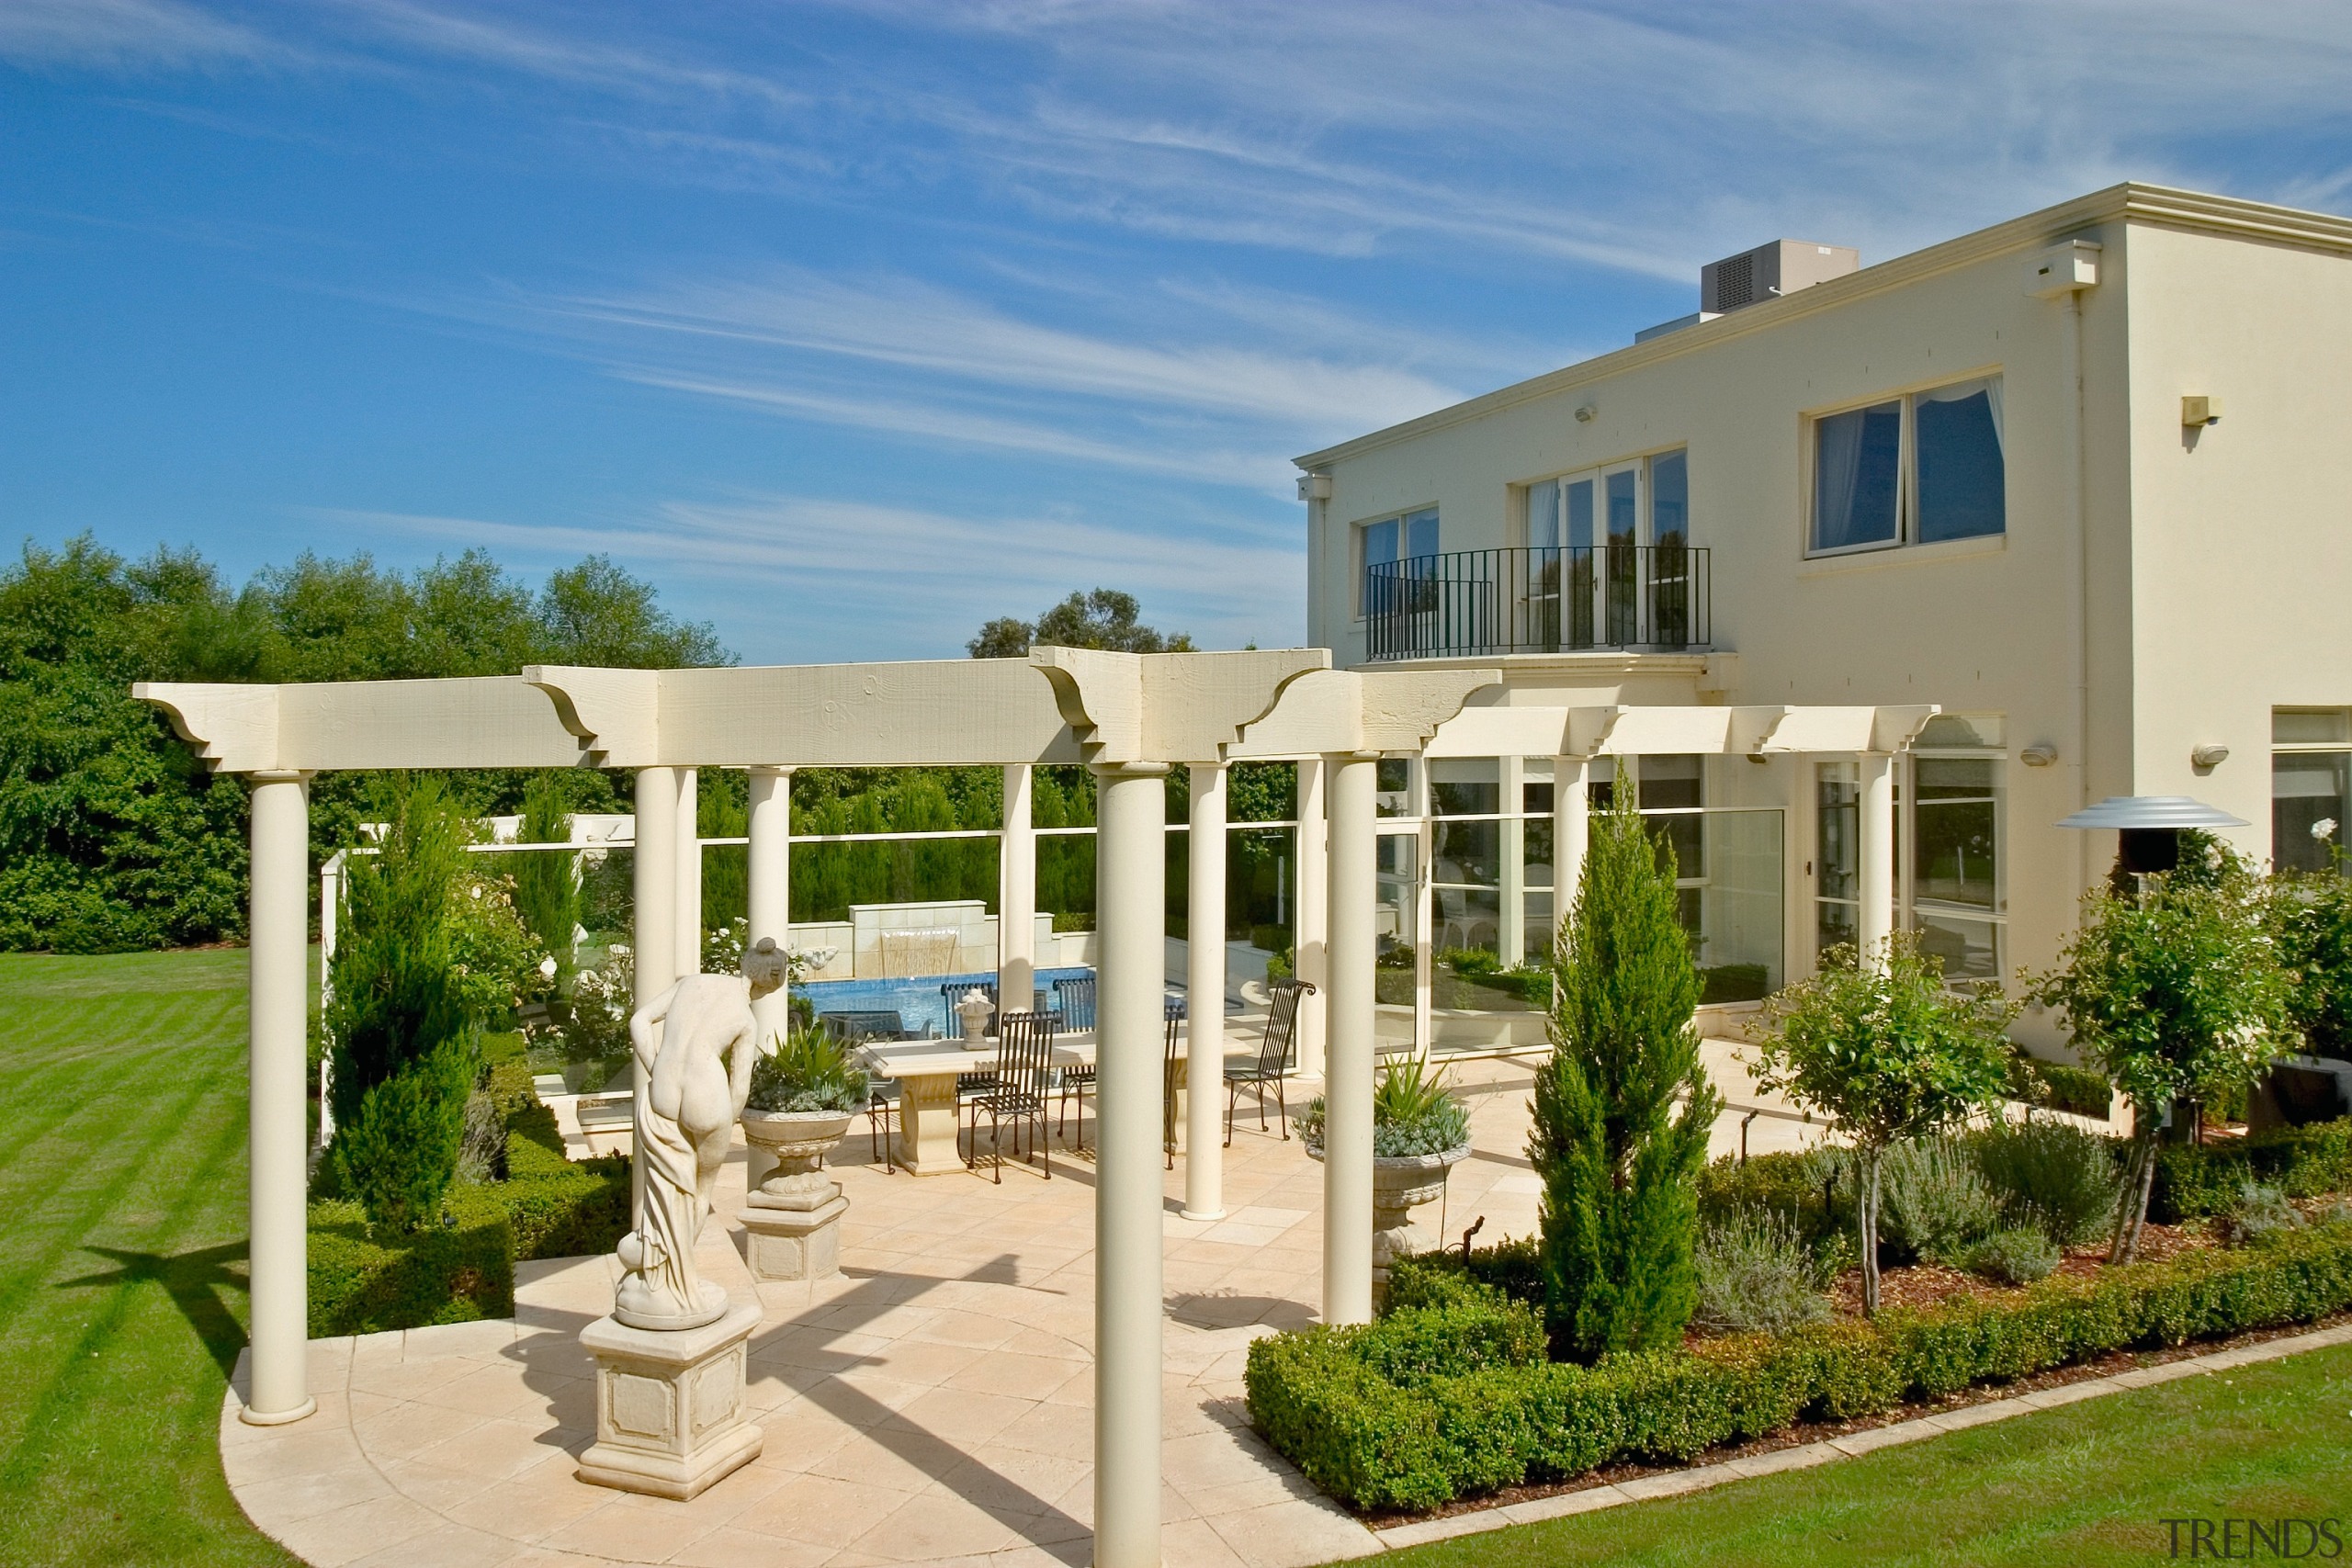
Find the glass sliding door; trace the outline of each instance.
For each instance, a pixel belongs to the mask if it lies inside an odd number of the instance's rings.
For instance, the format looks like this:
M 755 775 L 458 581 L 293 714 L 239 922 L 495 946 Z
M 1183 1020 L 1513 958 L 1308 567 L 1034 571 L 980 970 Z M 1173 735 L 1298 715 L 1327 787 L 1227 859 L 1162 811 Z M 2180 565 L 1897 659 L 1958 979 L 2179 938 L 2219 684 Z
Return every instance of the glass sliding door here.
M 1606 526 L 1607 559 L 1605 570 L 1609 643 L 1621 646 L 1639 640 L 1639 538 L 1638 468 L 1630 467 L 1605 474 L 1602 479 Z
M 1815 850 L 1814 863 L 1815 947 L 1816 958 L 1834 947 L 1860 943 L 1859 824 L 1859 771 L 1855 761 L 1816 762 L 1815 811 Z

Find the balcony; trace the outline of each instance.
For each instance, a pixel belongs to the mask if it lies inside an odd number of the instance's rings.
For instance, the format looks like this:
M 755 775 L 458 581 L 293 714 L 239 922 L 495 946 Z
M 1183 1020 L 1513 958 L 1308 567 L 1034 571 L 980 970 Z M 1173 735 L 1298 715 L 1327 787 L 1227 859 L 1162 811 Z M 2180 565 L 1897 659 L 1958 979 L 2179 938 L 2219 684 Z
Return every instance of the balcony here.
M 1711 636 L 1710 553 L 1706 548 L 1667 545 L 1496 548 L 1419 557 L 1366 567 L 1363 588 L 1368 658 L 1373 660 L 1594 650 L 1689 651 L 1708 649 Z

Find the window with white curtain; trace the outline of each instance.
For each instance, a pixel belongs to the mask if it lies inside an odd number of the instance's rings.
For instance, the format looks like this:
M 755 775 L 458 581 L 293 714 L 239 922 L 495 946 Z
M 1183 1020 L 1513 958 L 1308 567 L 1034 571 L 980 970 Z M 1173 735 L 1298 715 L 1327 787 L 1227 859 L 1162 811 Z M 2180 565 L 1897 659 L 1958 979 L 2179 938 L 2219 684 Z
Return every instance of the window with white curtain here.
M 2001 379 L 1996 377 L 1973 379 L 1815 417 L 1812 422 L 1813 461 L 1809 552 L 1830 554 L 2001 535 L 2006 527 Z

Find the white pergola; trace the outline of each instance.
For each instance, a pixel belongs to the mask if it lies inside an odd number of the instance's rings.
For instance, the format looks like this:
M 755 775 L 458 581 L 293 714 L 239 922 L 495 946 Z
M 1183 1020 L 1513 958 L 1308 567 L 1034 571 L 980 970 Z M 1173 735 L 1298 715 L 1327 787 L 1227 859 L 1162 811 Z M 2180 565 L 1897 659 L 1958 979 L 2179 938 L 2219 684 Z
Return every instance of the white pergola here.
M 314 1408 L 306 1388 L 306 1122 L 307 781 L 320 772 L 368 769 L 625 767 L 635 774 L 636 983 L 654 994 L 697 964 L 699 857 L 692 854 L 696 769 L 751 770 L 749 936 L 788 937 L 788 777 L 798 767 L 995 765 L 1006 770 L 999 995 L 1027 998 L 1034 971 L 1035 839 L 1029 825 L 1030 769 L 1080 763 L 1098 780 L 1099 1142 L 1096 1212 L 1096 1562 L 1109 1568 L 1148 1568 L 1159 1562 L 1162 1270 L 1159 1043 L 1163 1032 L 1165 776 L 1177 765 L 1191 770 L 1190 987 L 1197 998 L 1223 998 L 1226 769 L 1236 761 L 1300 761 L 1300 967 L 1323 988 L 1320 1038 L 1327 1098 L 1322 1315 L 1332 1324 L 1370 1320 L 1377 761 L 1396 756 L 1549 756 L 1555 759 L 1555 912 L 1565 919 L 1586 843 L 1586 781 L 1594 758 L 1669 752 L 1825 752 L 1861 758 L 1861 937 L 1868 947 L 1894 925 L 1893 761 L 1936 708 L 1464 706 L 1501 677 L 1494 669 L 1335 671 L 1325 649 L 1139 655 L 1040 648 L 1029 659 L 662 671 L 537 666 L 515 677 L 271 686 L 142 682 L 133 694 L 162 707 L 209 767 L 251 781 L 251 1383 L 244 1418 L 265 1424 L 299 1420 Z M 1217 1097 L 1195 1091 L 1189 1109 L 1185 1213 L 1201 1218 L 1222 1213 Z M 1187 1048 L 1191 1082 L 1206 1089 L 1223 1072 L 1222 1004 L 1195 1001 Z

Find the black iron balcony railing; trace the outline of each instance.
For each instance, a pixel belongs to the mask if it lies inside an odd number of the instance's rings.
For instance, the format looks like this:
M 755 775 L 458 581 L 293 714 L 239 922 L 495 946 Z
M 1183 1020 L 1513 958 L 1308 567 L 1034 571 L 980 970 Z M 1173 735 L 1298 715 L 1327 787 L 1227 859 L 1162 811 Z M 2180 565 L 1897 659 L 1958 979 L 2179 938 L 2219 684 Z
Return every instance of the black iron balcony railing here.
M 1709 646 L 1711 604 L 1708 549 L 1679 545 L 1496 548 L 1414 558 L 1366 567 L 1362 588 L 1369 659 L 1379 660 L 1446 656 L 1609 649 L 1687 650 Z

